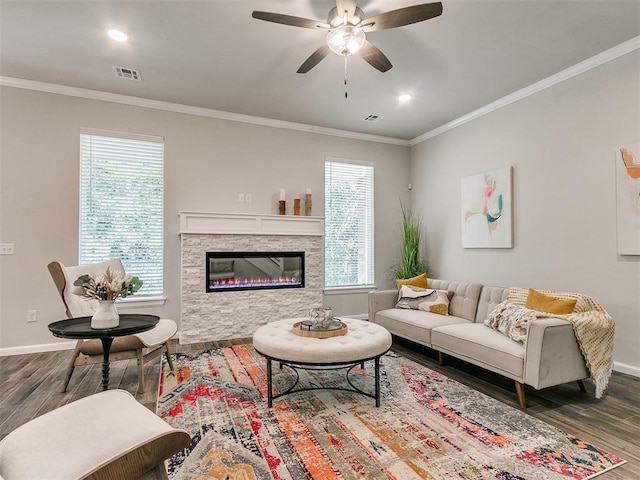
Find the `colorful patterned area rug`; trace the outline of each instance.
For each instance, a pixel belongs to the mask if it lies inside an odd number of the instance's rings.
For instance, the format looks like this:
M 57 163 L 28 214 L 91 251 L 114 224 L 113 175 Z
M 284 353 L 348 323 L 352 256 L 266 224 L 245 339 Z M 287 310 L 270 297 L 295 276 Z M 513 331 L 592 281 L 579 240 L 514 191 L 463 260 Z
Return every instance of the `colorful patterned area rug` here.
M 381 358 L 382 404 L 376 409 L 374 399 L 356 393 L 334 390 L 314 390 L 288 395 L 275 400 L 272 410 L 266 406 L 266 367 L 264 359 L 248 344 L 191 354 L 177 354 L 175 375 L 163 361 L 157 413 L 171 425 L 187 430 L 193 438 L 190 447 L 168 460 L 169 479 L 263 480 L 342 479 L 419 479 L 476 480 L 589 479 L 621 464 L 624 460 L 444 376 L 391 352 Z M 329 371 L 301 371 L 299 387 L 318 386 L 346 386 L 345 369 Z M 366 391 L 374 391 L 373 362 L 366 362 L 364 371 L 357 367 L 350 374 L 351 382 Z M 287 367 L 280 369 L 274 364 L 274 388 L 283 392 L 295 378 Z

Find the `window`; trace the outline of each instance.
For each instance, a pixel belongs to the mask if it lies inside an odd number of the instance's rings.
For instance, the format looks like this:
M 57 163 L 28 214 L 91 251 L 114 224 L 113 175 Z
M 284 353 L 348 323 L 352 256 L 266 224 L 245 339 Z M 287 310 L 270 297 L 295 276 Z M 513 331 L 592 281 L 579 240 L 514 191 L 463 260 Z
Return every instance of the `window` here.
M 364 164 L 346 163 L 326 160 L 325 165 L 325 287 L 346 287 L 369 286 L 374 284 L 373 250 L 373 166 Z
M 112 134 L 104 135 L 80 133 L 80 205 L 79 264 L 93 263 L 112 258 L 120 258 L 127 273 L 139 277 L 144 283 L 138 295 L 158 296 L 163 294 L 163 183 L 164 146 L 162 137 L 154 137 Z

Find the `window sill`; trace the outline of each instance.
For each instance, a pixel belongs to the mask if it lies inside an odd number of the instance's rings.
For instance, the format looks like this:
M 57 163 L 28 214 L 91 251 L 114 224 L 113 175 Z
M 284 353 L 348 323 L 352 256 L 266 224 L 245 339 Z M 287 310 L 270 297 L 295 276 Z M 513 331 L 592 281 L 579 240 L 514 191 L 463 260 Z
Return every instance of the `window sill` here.
M 129 298 L 122 298 L 118 299 L 117 304 L 118 309 L 130 309 L 142 307 L 159 307 L 164 306 L 167 298 L 161 295 L 155 296 L 141 296 L 137 297 L 133 296 Z
M 324 287 L 324 295 L 335 295 L 358 294 L 367 293 L 371 291 L 376 289 L 376 285 L 360 285 L 356 286 L 351 286 L 329 287 Z

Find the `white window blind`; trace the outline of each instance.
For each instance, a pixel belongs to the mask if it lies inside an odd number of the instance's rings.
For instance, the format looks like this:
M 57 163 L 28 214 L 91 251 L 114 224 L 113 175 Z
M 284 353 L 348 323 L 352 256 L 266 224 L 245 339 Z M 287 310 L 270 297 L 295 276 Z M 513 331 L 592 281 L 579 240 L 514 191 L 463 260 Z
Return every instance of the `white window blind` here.
M 81 167 L 80 172 L 80 205 L 79 264 L 93 263 L 112 258 L 120 258 L 127 273 L 139 277 L 144 283 L 137 295 L 163 295 L 163 225 L 164 147 L 162 139 L 142 140 L 126 137 L 80 134 Z
M 325 161 L 325 287 L 345 287 L 371 285 L 374 283 L 373 220 L 373 185 L 374 171 L 373 166 L 360 164 Z

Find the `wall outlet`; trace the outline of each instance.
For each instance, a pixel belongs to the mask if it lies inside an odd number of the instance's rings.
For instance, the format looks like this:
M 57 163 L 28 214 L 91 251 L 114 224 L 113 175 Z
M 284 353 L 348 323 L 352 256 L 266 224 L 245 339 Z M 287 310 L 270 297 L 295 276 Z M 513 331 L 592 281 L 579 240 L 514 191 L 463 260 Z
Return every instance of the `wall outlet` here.
M 0 244 L 0 255 L 13 255 L 14 253 L 14 244 L 12 243 L 2 243 L 4 244 Z
M 252 194 L 250 193 L 246 193 L 245 196 L 245 200 L 247 203 L 251 203 L 252 201 Z
M 28 310 L 27 313 L 27 322 L 37 322 L 37 310 Z
M 239 193 L 238 196 L 238 201 L 241 202 L 245 202 L 245 194 L 243 193 Z

